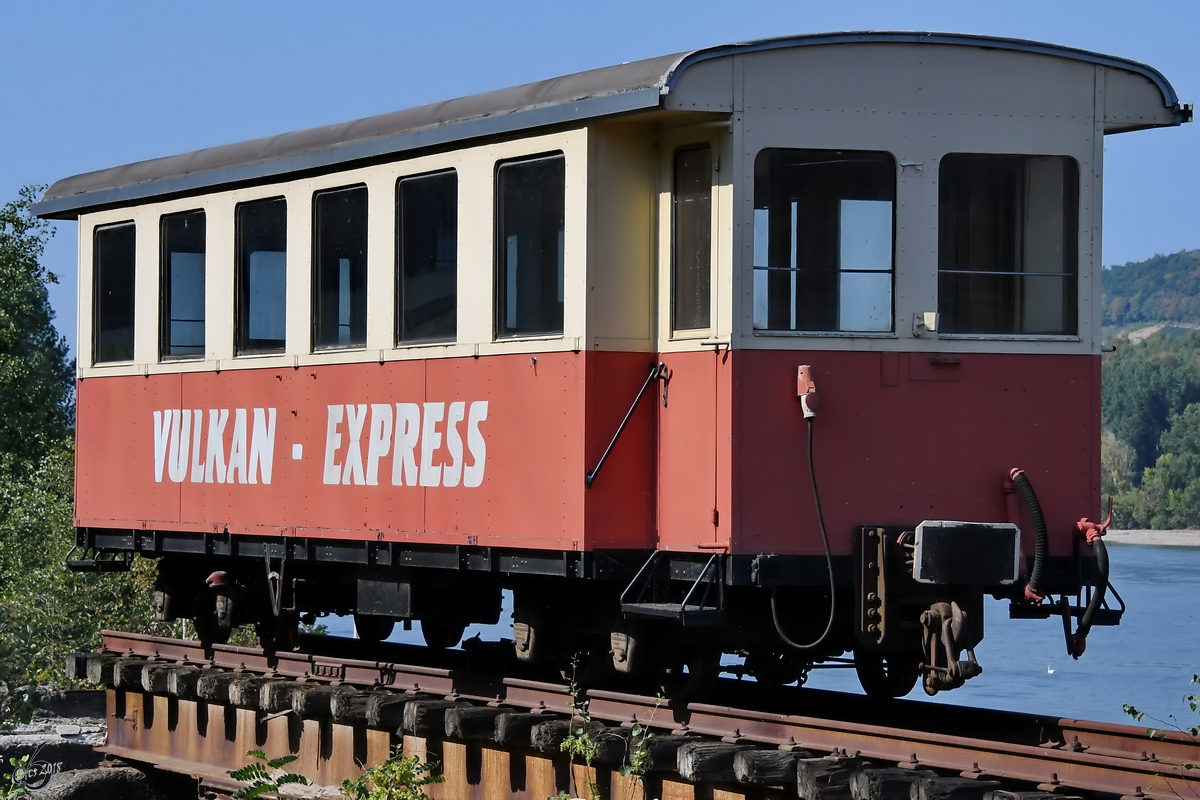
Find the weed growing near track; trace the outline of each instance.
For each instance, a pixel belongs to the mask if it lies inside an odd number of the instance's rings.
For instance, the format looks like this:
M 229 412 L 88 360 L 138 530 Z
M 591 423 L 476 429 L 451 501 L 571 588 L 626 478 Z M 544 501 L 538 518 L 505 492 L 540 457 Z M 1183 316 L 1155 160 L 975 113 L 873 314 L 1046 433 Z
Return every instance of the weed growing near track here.
M 445 782 L 445 777 L 433 774 L 437 765 L 433 762 L 422 762 L 417 755 L 405 756 L 401 748 L 396 746 L 391 757 L 379 765 L 369 768 L 356 781 L 344 780 L 339 790 L 347 800 L 429 800 L 424 790 L 424 786 Z

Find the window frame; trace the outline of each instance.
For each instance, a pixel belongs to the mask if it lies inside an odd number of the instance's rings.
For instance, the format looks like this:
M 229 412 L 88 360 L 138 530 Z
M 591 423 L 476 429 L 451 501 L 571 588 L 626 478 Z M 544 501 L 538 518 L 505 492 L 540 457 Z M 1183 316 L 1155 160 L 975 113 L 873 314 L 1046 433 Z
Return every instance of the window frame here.
M 207 298 L 208 257 L 208 241 L 207 210 L 202 207 L 176 212 L 167 213 L 159 215 L 159 301 L 158 305 L 159 323 L 158 349 L 160 362 L 193 361 L 206 359 L 206 352 L 191 354 L 169 354 L 171 320 L 169 297 L 171 285 L 169 255 L 166 228 L 168 221 L 173 218 L 200 214 L 204 219 L 205 232 L 204 251 L 205 318 L 203 318 L 205 349 L 208 343 L 207 328 L 208 315 Z
M 461 262 L 461 190 L 462 180 L 456 167 L 450 166 L 422 172 L 401 175 L 396 178 L 393 197 L 394 251 L 393 278 L 393 323 L 392 340 L 394 348 L 420 347 L 426 345 L 441 345 L 457 343 L 459 334 L 459 300 L 458 281 Z M 402 305 L 404 301 L 403 286 L 403 231 L 401 215 L 401 186 L 405 181 L 432 177 L 453 174 L 455 181 L 455 218 L 454 222 L 455 238 L 455 329 L 454 335 L 441 337 L 402 338 L 403 312 Z
M 92 227 L 91 318 L 91 344 L 90 353 L 92 366 L 126 365 L 136 362 L 137 342 L 136 334 L 137 328 L 137 225 L 135 220 L 130 219 L 107 223 L 98 224 Z M 132 296 L 130 302 L 131 322 L 131 338 L 130 355 L 128 359 L 100 359 L 101 286 L 100 273 L 100 255 L 99 240 L 102 232 L 126 227 L 131 228 L 133 233 L 133 263 L 131 271 Z
M 309 279 L 310 289 L 309 349 L 311 353 L 361 350 L 366 349 L 369 332 L 369 255 L 371 194 L 367 183 L 361 181 L 356 183 L 317 189 L 312 192 L 310 200 L 311 216 L 311 254 Z M 318 198 L 324 195 L 360 190 L 366 194 L 366 210 L 363 222 L 363 326 L 364 334 L 362 343 L 338 344 L 318 344 L 320 296 L 321 288 L 318 278 L 321 250 L 321 233 Z
M 567 323 L 565 298 L 569 290 L 566 261 L 568 173 L 566 152 L 560 149 L 498 159 L 494 162 L 493 173 L 492 223 L 493 240 L 492 277 L 493 281 L 492 302 L 492 338 L 494 342 L 565 339 Z M 504 220 L 501 186 L 501 175 L 503 167 L 516 164 L 552 160 L 561 160 L 563 172 L 563 270 L 562 281 L 564 296 L 562 315 L 558 330 L 552 331 L 503 333 L 502 315 L 507 308 L 507 273 L 502 273 L 502 267 L 506 265 L 505 245 L 502 227 Z
M 941 154 L 938 160 L 938 183 L 937 228 L 938 245 L 935 269 L 936 281 L 935 304 L 941 316 L 942 242 L 942 203 L 943 169 L 947 157 L 960 156 L 1007 158 L 1060 158 L 1074 169 L 1074 196 L 1064 196 L 1064 222 L 1063 243 L 1069 245 L 1074 254 L 1074 272 L 1045 273 L 1012 271 L 1012 275 L 1042 275 L 1066 278 L 1066 283 L 1074 280 L 1074 333 L 966 332 L 941 331 L 941 323 L 936 335 L 938 339 L 953 340 L 1034 342 L 1078 342 L 1083 340 L 1083 332 L 1089 324 L 1084 317 L 1084 304 L 1081 299 L 1084 277 L 1084 250 L 1080 245 L 1080 234 L 1086 229 L 1083 198 L 1084 184 L 1083 166 L 1075 155 L 1067 153 L 1027 152 L 993 152 L 957 150 Z M 952 275 L 970 271 L 955 271 Z M 1064 298 L 1069 294 L 1064 286 Z
M 718 261 L 713 250 L 719 232 L 715 213 L 718 200 L 716 189 L 717 166 L 719 155 L 719 142 L 699 139 L 676 147 L 672 151 L 670 161 L 670 211 L 667 316 L 669 335 L 672 340 L 706 338 L 714 331 L 716 281 L 714 271 Z M 708 204 L 707 303 L 707 326 L 681 328 L 677 326 L 677 305 L 676 301 L 678 256 L 678 162 L 681 155 L 707 150 L 709 157 Z
M 290 205 L 289 198 L 281 193 L 237 202 L 233 209 L 234 245 L 234 296 L 233 319 L 233 354 L 234 358 L 245 357 L 278 356 L 286 353 L 288 348 L 287 325 L 287 308 L 289 300 L 287 289 L 289 266 L 287 249 Z M 269 349 L 244 346 L 243 341 L 250 341 L 248 334 L 242 337 L 243 317 L 246 312 L 242 306 L 248 305 L 249 299 L 244 296 L 243 283 L 248 283 L 248 278 L 243 267 L 244 255 L 244 233 L 240 215 L 242 207 L 279 201 L 284 203 L 285 280 L 284 289 L 284 302 L 285 314 L 284 331 L 285 335 L 283 348 Z
M 756 266 L 753 241 L 756 184 L 754 166 L 749 170 L 747 192 L 750 217 L 748 224 L 751 242 L 748 248 L 749 280 L 744 296 L 749 304 L 750 322 L 748 328 L 753 337 L 792 337 L 842 339 L 851 338 L 874 339 L 899 339 L 900 323 L 897 313 L 898 283 L 901 277 L 898 262 L 898 244 L 901 198 L 900 161 L 894 152 L 886 148 L 866 149 L 855 147 L 827 147 L 768 144 L 759 148 L 754 155 L 754 162 L 769 150 L 837 152 L 886 156 L 892 165 L 890 265 L 888 270 L 842 270 L 839 263 L 837 271 L 839 282 L 838 298 L 840 306 L 840 276 L 846 273 L 855 274 L 867 273 L 886 274 L 890 277 L 889 301 L 890 327 L 886 330 L 871 330 L 756 328 L 753 319 L 753 308 L 755 300 L 754 276 L 759 269 L 774 269 Z M 841 200 L 852 200 L 857 198 L 841 198 Z

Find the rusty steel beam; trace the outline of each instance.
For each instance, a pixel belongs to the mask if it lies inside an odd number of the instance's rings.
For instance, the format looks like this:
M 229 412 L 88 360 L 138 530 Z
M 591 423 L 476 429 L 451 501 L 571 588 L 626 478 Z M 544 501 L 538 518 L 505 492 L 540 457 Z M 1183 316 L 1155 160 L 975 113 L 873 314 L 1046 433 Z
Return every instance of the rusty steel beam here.
M 804 699 L 824 696 L 807 690 L 794 695 L 777 691 L 778 699 L 757 709 L 710 704 L 666 705 L 654 698 L 593 689 L 586 694 L 593 719 L 622 724 L 636 720 L 651 727 L 776 746 L 794 744 L 813 751 L 847 751 L 880 761 L 959 772 L 965 775 L 1023 781 L 1044 786 L 1101 791 L 1154 798 L 1200 798 L 1200 770 L 1187 770 L 1184 764 L 1200 762 L 1200 746 L 1183 733 L 1164 733 L 1162 739 L 1150 739 L 1144 728 L 971 709 L 953 709 L 906 701 L 879 707 L 879 714 L 846 698 L 829 709 L 804 713 Z M 112 653 L 364 687 L 382 687 L 524 710 L 570 713 L 573 703 L 566 686 L 523 678 L 479 674 L 461 668 L 364 660 L 303 653 L 280 653 L 269 657 L 258 650 L 217 645 L 206 654 L 197 643 L 106 631 L 103 647 Z M 127 733 L 109 723 L 112 754 L 132 759 L 137 751 L 168 759 L 181 759 L 184 764 L 240 764 L 236 750 L 249 742 L 260 748 L 266 742 L 327 741 L 332 733 L 306 730 L 317 722 L 279 718 L 260 723 L 252 710 L 211 706 L 208 724 L 219 715 L 231 752 L 179 753 L 193 744 L 159 742 L 153 737 L 179 738 L 157 726 L 144 725 L 147 711 L 156 719 L 166 698 L 146 695 L 148 705 L 140 710 L 143 723 Z M 341 734 L 352 737 L 341 749 L 364 756 L 368 732 Z M 323 777 L 346 774 L 347 764 L 312 769 Z M 373 757 L 387 749 L 376 736 Z M 940 724 L 935 715 L 959 715 Z M 736 682 L 727 694 L 740 700 Z M 184 713 L 184 701 L 177 701 L 176 717 Z M 236 721 L 226 721 L 225 714 L 237 714 Z M 141 695 L 127 691 L 128 702 Z M 890 725 L 878 722 L 890 713 Z

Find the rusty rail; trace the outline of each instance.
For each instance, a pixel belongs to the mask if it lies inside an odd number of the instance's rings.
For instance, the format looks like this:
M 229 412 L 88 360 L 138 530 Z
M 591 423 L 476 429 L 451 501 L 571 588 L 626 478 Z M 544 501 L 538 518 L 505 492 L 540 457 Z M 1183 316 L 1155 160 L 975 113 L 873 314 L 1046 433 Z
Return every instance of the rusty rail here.
M 1045 790 L 1082 789 L 1153 798 L 1200 798 L 1200 771 L 1185 766 L 1200 761 L 1200 746 L 1185 735 L 1170 732 L 1155 740 L 1137 727 L 903 701 L 873 702 L 860 697 L 813 690 L 788 689 L 768 691 L 756 684 L 726 681 L 718 691 L 723 704 L 662 705 L 654 697 L 595 689 L 587 692 L 592 718 L 621 726 L 637 721 L 674 734 L 688 733 L 735 742 L 819 752 L 855 752 L 872 761 L 1038 785 Z M 407 663 L 342 657 L 334 650 L 319 651 L 319 642 L 307 641 L 310 652 L 268 655 L 259 650 L 218 645 L 206 653 L 197 643 L 125 633 L 104 632 L 103 650 L 117 655 L 300 680 L 413 693 L 520 711 L 571 713 L 572 700 L 565 686 L 503 668 L 504 675 L 472 668 L 485 660 L 493 670 L 505 664 L 496 650 L 473 654 L 397 646 L 379 653 L 425 663 Z M 190 742 L 149 742 L 144 716 L 175 713 L 170 731 L 188 731 L 165 698 L 130 694 L 144 724 L 110 724 L 110 754 L 201 775 L 204 759 L 231 760 L 229 768 L 242 765 L 241 753 L 198 752 Z M 298 721 L 259 719 L 252 710 L 239 709 L 224 721 L 229 731 L 245 729 L 261 745 L 272 725 L 296 742 Z M 387 730 L 348 745 L 351 751 L 374 758 L 387 753 Z M 110 716 L 130 713 L 110 705 Z M 111 692 L 109 704 L 126 703 Z

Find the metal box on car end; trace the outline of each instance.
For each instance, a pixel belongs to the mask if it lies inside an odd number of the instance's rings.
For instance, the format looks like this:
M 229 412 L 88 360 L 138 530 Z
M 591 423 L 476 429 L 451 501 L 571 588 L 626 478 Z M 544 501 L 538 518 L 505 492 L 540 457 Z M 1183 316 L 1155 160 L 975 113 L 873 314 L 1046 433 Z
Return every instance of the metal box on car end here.
M 926 520 L 916 527 L 913 576 L 916 581 L 931 584 L 984 586 L 1012 584 L 1020 576 L 1020 530 L 1012 523 L 985 523 L 936 520 Z

